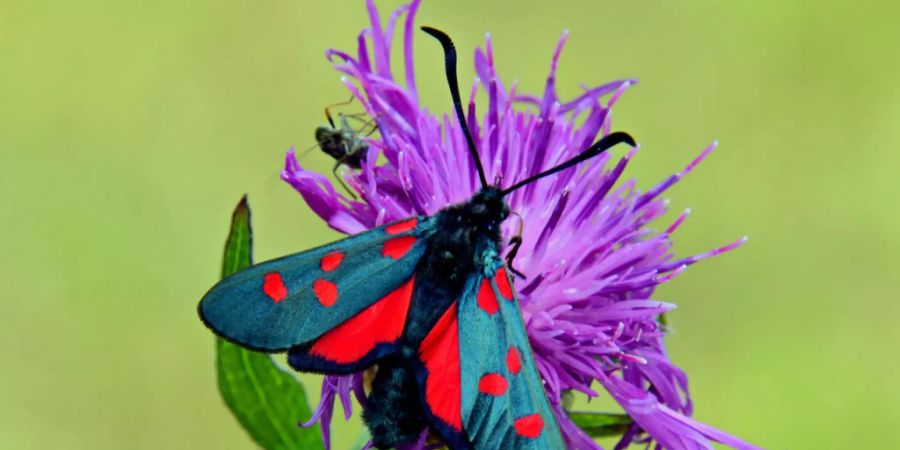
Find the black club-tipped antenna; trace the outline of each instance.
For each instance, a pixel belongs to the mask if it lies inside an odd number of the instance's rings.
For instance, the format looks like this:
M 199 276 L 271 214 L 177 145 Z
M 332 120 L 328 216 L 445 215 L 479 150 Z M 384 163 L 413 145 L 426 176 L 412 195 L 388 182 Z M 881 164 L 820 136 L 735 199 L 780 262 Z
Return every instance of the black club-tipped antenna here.
M 465 136 L 469 150 L 473 159 L 483 188 L 488 186 L 483 167 L 476 149 L 474 141 L 467 125 L 467 121 L 463 110 L 459 91 L 456 68 L 456 52 L 455 47 L 450 37 L 442 31 L 431 27 L 423 26 L 422 30 L 438 40 L 442 46 L 445 54 L 445 67 L 446 75 L 458 120 Z
M 501 191 L 501 195 L 505 196 L 511 192 L 541 178 L 545 177 L 575 165 L 592 157 L 597 156 L 614 146 L 621 143 L 627 143 L 633 147 L 637 145 L 633 138 L 628 134 L 624 132 L 615 132 L 601 138 L 577 156 L 552 168 L 522 180 Z

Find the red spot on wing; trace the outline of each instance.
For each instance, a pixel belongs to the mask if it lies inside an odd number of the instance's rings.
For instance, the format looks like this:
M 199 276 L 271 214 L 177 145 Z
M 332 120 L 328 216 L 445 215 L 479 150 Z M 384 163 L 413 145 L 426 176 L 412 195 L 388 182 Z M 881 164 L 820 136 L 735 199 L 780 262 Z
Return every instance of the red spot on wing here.
M 327 332 L 315 342 L 308 352 L 312 354 L 337 363 L 351 363 L 363 357 L 375 348 L 377 344 L 394 342 L 402 336 L 411 299 L 415 278 L 411 278 L 399 287 L 378 301 L 361 311 L 345 322 Z
M 536 438 L 541 434 L 544 424 L 543 420 L 539 414 L 533 414 L 531 415 L 525 416 L 515 420 L 514 425 L 517 434 L 532 439 Z
M 337 251 L 332 251 L 327 254 L 321 259 L 320 264 L 321 269 L 326 272 L 331 272 L 339 267 L 345 255 L 341 252 Z
M 521 368 L 521 364 L 519 352 L 515 347 L 511 346 L 508 351 L 506 359 L 507 369 L 513 374 L 518 374 Z
M 502 296 L 508 300 L 512 300 L 514 298 L 512 290 L 509 283 L 509 279 L 505 267 L 500 267 L 497 271 L 495 275 L 495 282 L 497 286 L 499 292 Z
M 275 303 L 277 303 L 285 298 L 288 292 L 284 284 L 280 273 L 276 272 L 271 272 L 266 274 L 265 275 L 263 285 L 263 292 Z
M 482 282 L 477 295 L 477 303 L 479 307 L 490 315 L 494 314 L 498 310 L 499 306 L 494 292 L 490 284 L 488 279 L 484 279 Z
M 417 224 L 417 218 L 412 218 L 410 219 L 395 223 L 386 227 L 385 230 L 389 235 L 394 235 L 410 231 L 410 230 L 414 229 Z
M 486 394 L 497 396 L 503 395 L 506 391 L 508 387 L 508 382 L 503 376 L 497 373 L 490 373 L 483 376 L 482 377 L 479 382 L 479 391 Z
M 338 294 L 337 286 L 332 282 L 327 280 L 319 279 L 314 282 L 313 287 L 314 292 L 318 300 L 323 306 L 330 307 L 336 302 Z
M 383 256 L 392 258 L 398 260 L 404 256 L 409 251 L 417 239 L 413 236 L 401 236 L 403 237 L 392 238 L 383 243 L 382 252 Z
M 419 349 L 419 356 L 427 371 L 427 377 L 425 383 L 426 402 L 433 415 L 440 419 L 456 431 L 462 431 L 461 418 L 461 390 L 457 311 L 457 306 L 455 302 L 447 310 L 438 321 L 422 342 Z

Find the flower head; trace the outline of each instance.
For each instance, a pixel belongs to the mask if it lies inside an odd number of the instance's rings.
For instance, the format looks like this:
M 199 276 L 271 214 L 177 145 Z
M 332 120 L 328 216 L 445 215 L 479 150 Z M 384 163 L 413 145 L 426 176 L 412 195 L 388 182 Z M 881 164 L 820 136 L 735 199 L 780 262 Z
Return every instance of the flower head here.
M 754 448 L 745 442 L 689 418 L 692 412 L 686 375 L 668 359 L 663 340 L 667 331 L 658 319 L 675 305 L 653 299 L 655 287 L 674 278 L 693 263 L 739 246 L 744 240 L 699 255 L 679 258 L 671 252 L 671 237 L 686 218 L 687 211 L 659 233 L 647 226 L 666 212 L 667 206 L 661 195 L 702 161 L 716 147 L 713 143 L 681 171 L 644 192 L 621 175 L 638 150 L 634 148 L 619 159 L 608 153 L 515 191 L 506 199 L 515 215 L 503 225 L 506 241 L 521 228 L 523 241 L 515 266 L 529 278 L 514 281 L 536 362 L 564 436 L 572 449 L 600 448 L 595 442 L 568 419 L 561 400 L 563 393 L 574 390 L 590 396 L 611 395 L 635 423 L 622 437 L 619 447 L 648 438 L 668 449 L 711 448 L 710 440 L 741 448 Z M 419 0 L 396 9 L 384 26 L 373 3 L 367 2 L 372 25 L 359 34 L 356 55 L 336 50 L 327 51 L 347 88 L 377 122 L 381 136 L 368 139 L 370 150 L 359 171 L 344 172 L 345 179 L 359 195 L 359 201 L 340 194 L 323 175 L 303 169 L 289 150 L 282 176 L 331 227 L 344 233 L 354 233 L 412 215 L 434 213 L 447 206 L 470 198 L 481 186 L 460 127 L 453 113 L 435 117 L 419 103 L 413 64 L 414 20 Z M 556 95 L 555 76 L 558 61 L 567 36 L 564 32 L 553 54 L 544 92 L 540 95 L 519 94 L 514 83 L 507 88 L 496 73 L 490 35 L 475 53 L 476 78 L 469 99 L 483 89 L 489 102 L 480 112 L 470 99 L 467 117 L 488 179 L 505 186 L 568 160 L 610 131 L 610 110 L 633 81 L 621 80 L 590 88 L 574 99 L 561 99 Z M 325 376 L 323 398 L 313 420 L 321 418 L 326 440 L 335 394 L 341 399 L 349 416 L 349 392 L 355 391 L 364 405 L 360 376 Z M 403 74 L 394 75 L 391 65 L 391 46 L 398 27 L 403 39 Z M 591 388 L 596 380 L 606 393 Z

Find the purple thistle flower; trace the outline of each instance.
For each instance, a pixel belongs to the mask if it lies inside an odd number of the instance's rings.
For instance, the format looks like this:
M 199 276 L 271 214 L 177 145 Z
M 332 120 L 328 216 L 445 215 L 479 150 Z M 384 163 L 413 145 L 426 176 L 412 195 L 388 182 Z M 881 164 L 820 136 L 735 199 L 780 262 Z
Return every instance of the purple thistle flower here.
M 692 410 L 685 373 L 669 361 L 663 341 L 666 331 L 658 317 L 675 306 L 652 298 L 656 286 L 677 276 L 690 264 L 740 246 L 745 239 L 700 255 L 677 259 L 671 251 L 671 237 L 690 212 L 686 211 L 660 233 L 647 226 L 666 212 L 666 202 L 659 197 L 700 163 L 716 147 L 714 142 L 680 172 L 642 193 L 632 180 L 621 181 L 621 175 L 638 148 L 617 159 L 608 153 L 515 191 L 506 199 L 515 215 L 503 225 L 506 240 L 522 228 L 523 245 L 515 263 L 529 278 L 515 281 L 531 344 L 559 425 L 571 449 L 601 448 L 568 419 L 560 399 L 565 391 L 579 391 L 592 398 L 601 395 L 590 387 L 596 379 L 636 423 L 622 437 L 617 448 L 649 438 L 668 450 L 711 448 L 710 440 L 744 450 L 756 447 L 689 418 Z M 481 187 L 455 114 L 432 115 L 419 104 L 413 66 L 414 19 L 420 0 L 399 7 L 383 26 L 372 0 L 367 1 L 372 26 L 359 34 L 356 55 L 332 49 L 325 54 L 342 74 L 343 82 L 378 125 L 381 137 L 369 139 L 370 149 L 358 172 L 348 171 L 343 176 L 361 198 L 354 201 L 337 192 L 324 175 L 302 169 L 291 149 L 281 175 L 332 228 L 345 233 L 355 233 L 412 215 L 433 214 L 445 206 L 468 199 Z M 507 89 L 496 73 L 490 35 L 475 55 L 476 80 L 469 97 L 468 118 L 489 181 L 498 180 L 505 186 L 571 158 L 610 130 L 610 109 L 633 81 L 621 80 L 591 88 L 569 102 L 556 97 L 555 70 L 568 33 L 564 33 L 556 48 L 542 96 L 517 94 L 515 83 Z M 361 375 L 325 376 L 321 403 L 310 423 L 320 419 L 327 447 L 335 394 L 341 399 L 347 418 L 350 414 L 350 391 L 365 405 Z M 403 35 L 404 71 L 396 78 L 390 64 L 392 39 L 399 26 Z M 485 90 L 489 102 L 479 122 L 474 100 L 476 91 Z M 376 164 L 380 153 L 385 163 Z

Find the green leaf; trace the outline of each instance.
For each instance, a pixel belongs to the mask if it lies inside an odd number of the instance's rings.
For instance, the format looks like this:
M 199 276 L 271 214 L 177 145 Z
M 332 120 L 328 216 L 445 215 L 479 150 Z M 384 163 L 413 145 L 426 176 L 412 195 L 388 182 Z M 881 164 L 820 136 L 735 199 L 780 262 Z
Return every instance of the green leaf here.
M 249 204 L 245 194 L 233 211 L 230 231 L 225 245 L 222 269 L 222 279 L 242 269 L 252 265 L 252 245 L 253 241 L 252 237 L 251 214 Z
M 608 413 L 586 412 L 575 412 L 569 411 L 568 414 L 570 419 L 580 428 L 593 438 L 602 437 L 615 436 L 623 434 L 633 422 L 631 418 L 625 414 Z
M 265 449 L 287 449 L 308 450 L 323 449 L 319 426 L 300 428 L 296 423 L 306 421 L 312 416 L 303 386 L 289 373 L 279 368 L 268 354 L 250 351 L 217 337 L 216 343 L 217 353 L 216 359 L 219 390 L 225 402 L 237 419 L 255 442 Z M 222 271 L 223 278 L 252 264 L 252 232 L 249 206 L 245 195 L 234 210 L 230 233 L 226 242 Z
M 658 315 L 657 319 L 658 323 L 662 325 L 664 327 L 666 327 L 668 323 L 667 317 L 665 313 L 662 313 Z

